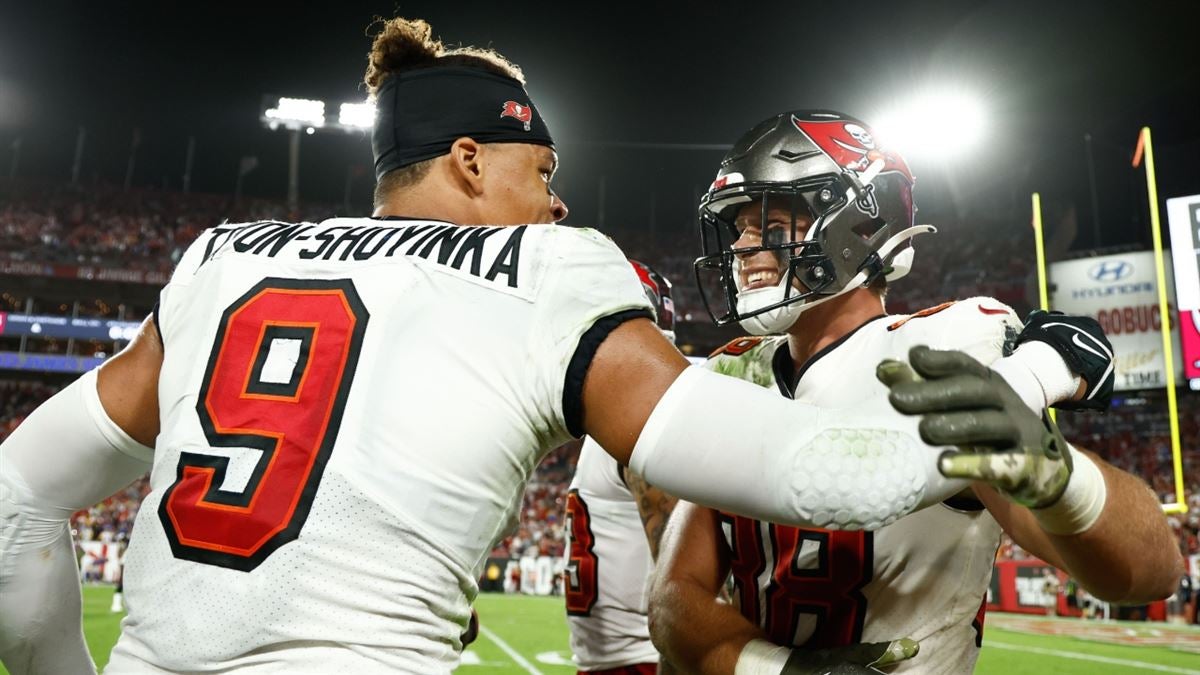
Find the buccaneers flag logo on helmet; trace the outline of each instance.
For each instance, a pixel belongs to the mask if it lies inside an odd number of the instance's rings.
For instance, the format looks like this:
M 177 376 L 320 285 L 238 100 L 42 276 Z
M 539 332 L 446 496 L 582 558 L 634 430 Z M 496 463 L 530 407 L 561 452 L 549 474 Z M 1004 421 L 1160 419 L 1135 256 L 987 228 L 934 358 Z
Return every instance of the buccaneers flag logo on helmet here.
M 532 113 L 532 108 L 528 106 L 524 106 L 514 101 L 509 100 L 504 102 L 502 110 L 500 114 L 500 118 L 511 117 L 523 123 L 525 131 L 530 131 L 531 127 Z
M 801 119 L 793 115 L 791 120 L 795 128 L 807 136 L 812 142 L 841 167 L 858 172 L 864 172 L 869 165 L 877 159 L 882 159 L 884 163 L 883 171 L 899 171 L 911 183 L 913 179 L 911 171 L 902 157 L 882 146 L 874 134 L 862 125 L 844 120 L 823 120 Z

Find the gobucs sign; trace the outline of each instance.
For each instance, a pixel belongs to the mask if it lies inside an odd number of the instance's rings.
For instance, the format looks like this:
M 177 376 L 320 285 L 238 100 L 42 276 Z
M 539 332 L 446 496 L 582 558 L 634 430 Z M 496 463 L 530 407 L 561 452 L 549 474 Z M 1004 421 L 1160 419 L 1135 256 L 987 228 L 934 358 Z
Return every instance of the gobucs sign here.
M 1156 281 L 1156 272 L 1153 253 L 1146 251 L 1051 263 L 1049 267 L 1051 286 L 1050 305 L 1053 310 L 1090 316 L 1097 320 L 1112 343 L 1115 353 L 1115 389 L 1120 390 L 1158 388 L 1165 387 L 1166 379 L 1160 330 L 1162 325 Z M 1169 310 L 1177 377 L 1181 372 L 1178 315 L 1172 306 Z M 1168 297 L 1173 297 L 1172 276 L 1168 267 L 1166 274 Z

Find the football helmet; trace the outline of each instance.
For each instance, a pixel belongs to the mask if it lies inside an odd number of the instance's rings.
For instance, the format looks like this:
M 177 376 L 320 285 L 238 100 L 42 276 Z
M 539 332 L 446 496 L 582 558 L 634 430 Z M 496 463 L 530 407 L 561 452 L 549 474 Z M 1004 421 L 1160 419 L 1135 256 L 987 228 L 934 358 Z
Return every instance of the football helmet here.
M 902 156 L 884 147 L 865 123 L 841 113 L 817 110 L 788 111 L 760 122 L 737 141 L 721 163 L 718 175 L 698 206 L 703 253 L 694 266 L 703 301 L 718 326 L 737 321 L 750 333 L 761 335 L 788 330 L 804 310 L 884 277 L 891 281 L 905 275 L 912 265 L 911 237 L 936 230 L 930 225 L 914 226 L 913 175 Z M 745 289 L 742 264 L 764 251 L 771 253 L 778 267 L 774 284 Z M 756 245 L 734 248 L 741 235 L 735 221 L 748 203 L 759 207 L 761 229 L 767 232 Z M 790 208 L 790 238 L 786 226 L 766 229 L 769 208 Z
M 672 285 L 670 281 L 646 264 L 636 260 L 628 259 L 631 265 L 635 271 L 653 308 L 657 325 L 673 344 L 675 341 L 675 313 L 672 295 Z

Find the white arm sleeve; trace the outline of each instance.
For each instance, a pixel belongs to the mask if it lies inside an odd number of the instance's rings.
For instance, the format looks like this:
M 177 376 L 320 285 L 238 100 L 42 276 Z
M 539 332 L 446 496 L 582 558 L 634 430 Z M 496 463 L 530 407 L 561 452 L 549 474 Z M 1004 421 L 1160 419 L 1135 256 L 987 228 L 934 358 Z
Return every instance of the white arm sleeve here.
M 152 450 L 134 441 L 105 414 L 96 389 L 96 373 L 92 370 L 37 408 L 0 447 L 0 661 L 15 675 L 38 673 L 95 673 L 82 633 L 80 588 L 77 565 L 67 522 L 73 512 L 94 505 L 149 470 Z
M 650 416 L 634 448 L 629 466 L 653 485 L 689 501 L 770 522 L 828 529 L 877 529 L 924 505 L 947 499 L 967 486 L 967 482 L 943 478 L 936 468 L 939 449 L 923 444 L 915 433 L 915 426 L 900 415 L 869 416 L 859 412 L 821 409 L 778 396 L 775 392 L 697 367 L 690 367 L 671 385 Z
M 993 362 L 990 367 L 1000 374 L 1029 407 L 1040 414 L 1048 406 L 1073 399 L 1081 380 L 1080 376 L 1072 372 L 1054 348 L 1044 342 L 1034 341 L 1020 345 L 1012 355 Z

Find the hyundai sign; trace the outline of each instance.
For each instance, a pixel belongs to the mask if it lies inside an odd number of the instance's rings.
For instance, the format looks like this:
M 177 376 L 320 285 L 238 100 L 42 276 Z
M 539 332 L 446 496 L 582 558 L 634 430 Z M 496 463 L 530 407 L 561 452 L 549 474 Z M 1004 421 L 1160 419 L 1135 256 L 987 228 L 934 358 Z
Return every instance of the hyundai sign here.
M 1166 382 L 1160 330 L 1161 323 L 1153 252 L 1147 251 L 1088 258 L 1052 263 L 1049 267 L 1051 308 L 1068 313 L 1090 316 L 1098 321 L 1111 341 L 1115 350 L 1116 390 L 1131 390 L 1165 387 Z M 1179 341 L 1178 318 L 1173 309 L 1169 312 L 1175 317 L 1172 328 L 1176 373 L 1182 375 Z M 1168 295 L 1172 295 L 1172 275 L 1169 267 L 1166 271 Z

